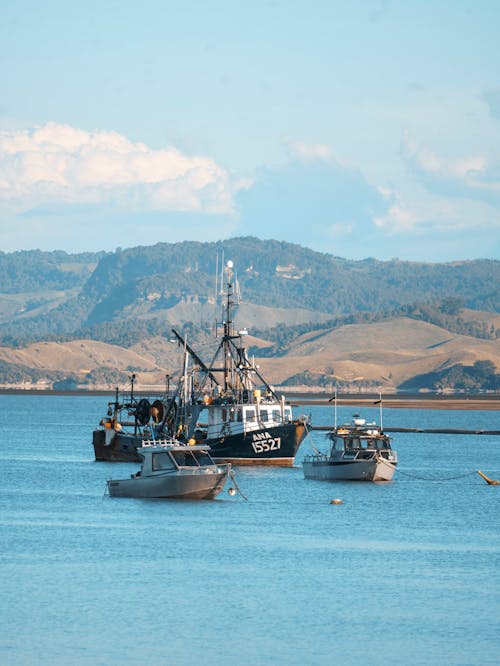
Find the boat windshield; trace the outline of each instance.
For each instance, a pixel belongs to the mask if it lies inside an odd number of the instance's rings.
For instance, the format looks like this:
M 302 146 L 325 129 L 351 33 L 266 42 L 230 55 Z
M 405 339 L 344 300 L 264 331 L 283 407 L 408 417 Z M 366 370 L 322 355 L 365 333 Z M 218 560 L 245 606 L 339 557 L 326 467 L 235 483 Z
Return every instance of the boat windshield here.
M 152 470 L 155 471 L 173 469 L 175 469 L 175 466 L 171 458 L 169 453 L 165 452 L 161 452 L 157 453 L 152 453 Z
M 179 467 L 184 466 L 200 466 L 213 465 L 213 462 L 208 455 L 208 454 L 202 451 L 173 451 L 172 456 L 174 457 L 175 461 Z
M 201 451 L 192 454 L 196 459 L 198 463 L 200 466 L 213 465 L 213 461 L 210 457 L 206 452 Z
M 186 455 L 187 454 L 182 451 L 172 451 L 171 454 L 174 459 L 176 464 L 179 466 L 185 466 L 186 464 Z

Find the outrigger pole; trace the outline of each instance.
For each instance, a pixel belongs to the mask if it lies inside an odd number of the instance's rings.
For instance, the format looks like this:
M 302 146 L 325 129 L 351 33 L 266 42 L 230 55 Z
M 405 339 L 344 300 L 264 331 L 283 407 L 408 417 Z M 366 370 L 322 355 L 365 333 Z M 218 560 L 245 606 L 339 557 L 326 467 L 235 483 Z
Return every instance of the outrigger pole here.
M 219 385 L 219 383 L 211 371 L 196 353 L 179 334 L 174 328 L 172 331 L 179 343 L 183 345 L 196 362 L 201 368 L 205 373 L 207 373 L 215 384 Z

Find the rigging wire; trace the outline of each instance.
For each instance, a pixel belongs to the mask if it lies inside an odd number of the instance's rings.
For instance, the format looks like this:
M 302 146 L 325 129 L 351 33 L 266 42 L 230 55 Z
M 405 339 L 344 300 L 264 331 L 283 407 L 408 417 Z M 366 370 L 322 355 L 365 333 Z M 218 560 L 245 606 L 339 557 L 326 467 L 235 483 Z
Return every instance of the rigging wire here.
M 308 425 L 306 421 L 305 420 L 304 425 L 306 433 L 306 437 L 309 437 L 309 442 L 311 447 L 316 455 L 320 455 L 322 453 L 317 448 L 314 443 L 311 432 L 308 427 Z
M 229 475 L 237 491 L 242 497 L 244 500 L 248 502 L 249 500 L 241 490 L 236 481 L 235 475 L 232 469 L 229 471 Z
M 425 481 L 436 482 L 450 481 L 465 478 L 472 475 L 476 474 L 476 470 L 459 475 L 450 477 L 444 477 L 446 478 L 441 477 L 437 478 L 438 477 L 424 477 L 412 474 L 404 471 L 398 468 L 398 473 L 413 479 L 421 480 Z

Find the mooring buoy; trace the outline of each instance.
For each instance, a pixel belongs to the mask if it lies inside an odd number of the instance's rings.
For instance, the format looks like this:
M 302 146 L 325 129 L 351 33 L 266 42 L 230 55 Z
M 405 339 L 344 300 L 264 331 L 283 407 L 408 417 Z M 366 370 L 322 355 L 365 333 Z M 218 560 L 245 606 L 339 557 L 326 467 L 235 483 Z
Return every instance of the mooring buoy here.
M 339 498 L 335 498 L 330 501 L 330 504 L 338 505 L 343 504 L 343 500 Z

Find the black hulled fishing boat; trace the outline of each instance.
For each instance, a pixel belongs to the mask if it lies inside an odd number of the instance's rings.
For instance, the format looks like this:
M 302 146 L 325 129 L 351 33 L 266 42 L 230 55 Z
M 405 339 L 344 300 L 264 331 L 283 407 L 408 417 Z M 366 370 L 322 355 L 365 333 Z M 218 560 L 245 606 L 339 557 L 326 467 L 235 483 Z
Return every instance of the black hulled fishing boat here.
M 298 449 L 307 433 L 307 418 L 293 419 L 292 406 L 285 402 L 263 378 L 254 362 L 250 360 L 243 343 L 247 330 L 236 330 L 232 318 L 232 313 L 238 301 L 237 288 L 233 282 L 233 263 L 228 261 L 225 270 L 227 277 L 227 287 L 223 303 L 223 333 L 211 364 L 207 366 L 194 351 L 188 347 L 177 332 L 173 331 L 179 342 L 184 344 L 198 368 L 200 380 L 193 383 L 190 403 L 190 420 L 180 426 L 185 428 L 187 438 L 210 446 L 212 456 L 216 462 L 230 462 L 234 464 L 292 466 Z
M 175 396 L 169 397 L 168 386 L 164 396 L 154 398 L 150 397 L 136 397 L 134 390 L 135 375 L 130 376 L 130 394 L 121 396 L 117 387 L 114 401 L 108 403 L 107 413 L 93 432 L 93 447 L 96 461 L 123 462 L 134 462 L 141 461 L 136 449 L 142 446 L 142 440 L 159 439 L 172 433 L 177 419 L 177 404 Z

